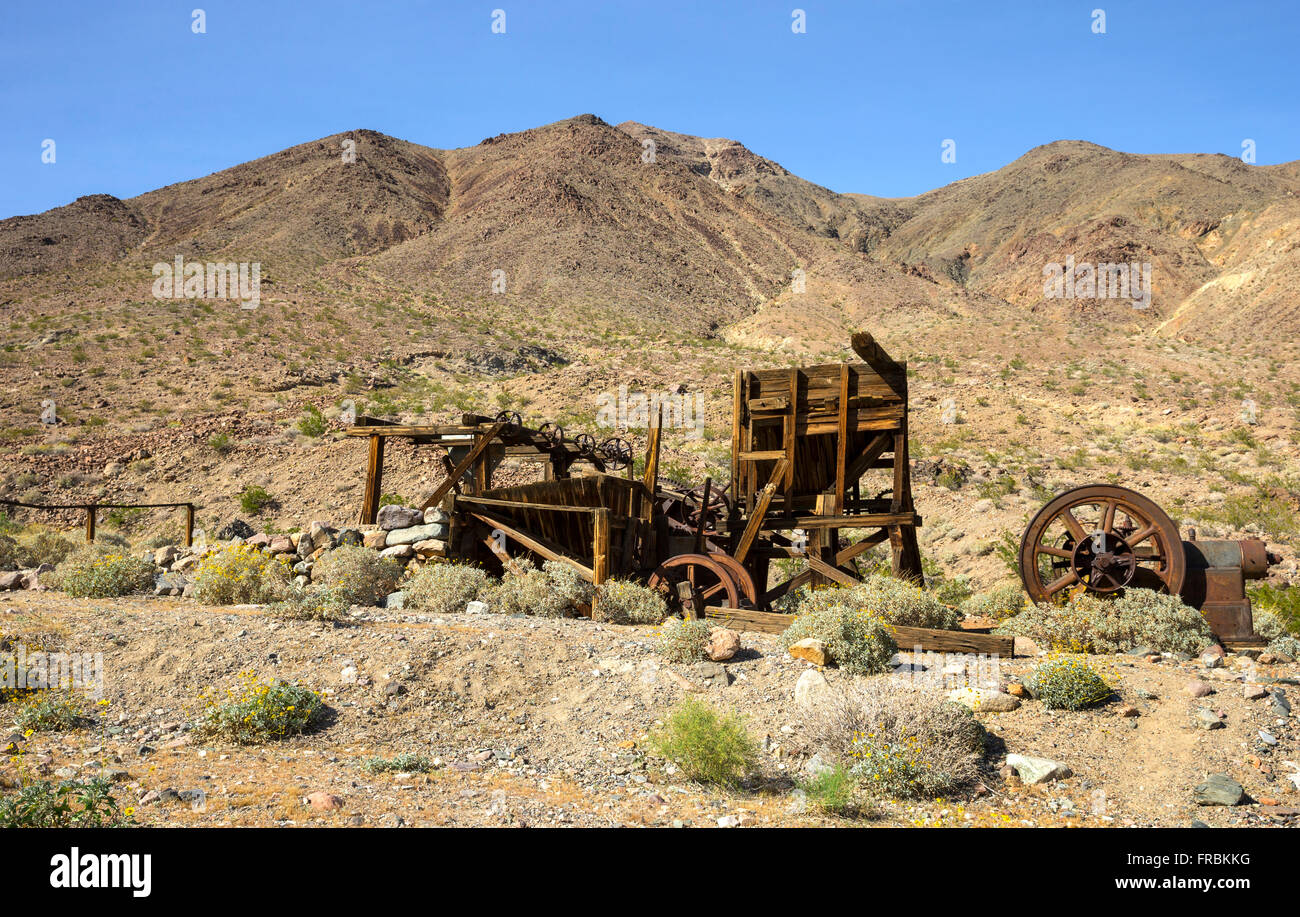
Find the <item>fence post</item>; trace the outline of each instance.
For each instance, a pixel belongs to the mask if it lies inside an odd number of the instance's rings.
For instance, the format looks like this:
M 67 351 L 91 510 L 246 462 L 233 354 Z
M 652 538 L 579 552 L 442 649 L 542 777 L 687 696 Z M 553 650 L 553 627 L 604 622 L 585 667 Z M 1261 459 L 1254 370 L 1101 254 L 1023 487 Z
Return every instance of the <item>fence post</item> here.
M 86 505 L 87 516 L 86 521 L 86 543 L 90 544 L 94 542 L 96 523 L 96 507 L 94 504 Z
M 185 543 L 186 547 L 192 547 L 193 543 L 194 519 L 194 506 L 191 502 L 184 505 L 186 511 L 185 534 Z

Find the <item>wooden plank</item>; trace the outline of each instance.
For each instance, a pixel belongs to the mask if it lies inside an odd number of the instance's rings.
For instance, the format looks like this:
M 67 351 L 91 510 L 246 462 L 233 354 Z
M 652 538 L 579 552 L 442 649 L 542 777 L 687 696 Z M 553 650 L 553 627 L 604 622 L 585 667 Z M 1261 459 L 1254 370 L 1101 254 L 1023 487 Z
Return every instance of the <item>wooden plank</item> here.
M 85 540 L 87 544 L 93 543 L 96 531 L 96 519 L 97 509 L 93 504 L 86 507 L 86 513 Z
M 494 424 L 474 445 L 466 455 L 428 499 L 423 502 L 422 510 L 437 505 L 446 494 L 485 451 L 492 440 L 506 424 L 506 421 L 499 421 Z M 379 437 L 372 437 L 372 443 L 377 440 L 382 441 Z
M 1014 638 L 1005 636 L 973 633 L 964 631 L 894 626 L 890 627 L 901 652 L 910 652 L 918 648 L 926 652 L 947 652 L 992 655 L 1009 658 L 1014 656 Z M 716 621 L 734 629 L 772 633 L 783 633 L 794 620 L 795 615 L 715 606 L 708 606 L 705 610 L 706 619 Z
M 705 534 L 712 481 L 710 476 L 706 476 L 703 488 L 703 498 L 698 526 L 695 534 L 694 553 L 700 554 L 704 553 Z
M 799 386 L 799 369 L 790 369 L 789 375 L 790 409 L 785 421 L 783 446 L 787 464 L 783 491 L 787 499 L 792 495 L 794 491 L 796 439 L 797 434 L 796 427 L 798 423 L 797 407 Z
M 793 523 L 781 526 L 788 528 L 822 528 L 833 527 L 856 528 L 898 525 L 919 525 L 921 520 L 915 512 L 900 512 L 898 513 L 872 513 L 855 515 L 827 517 L 821 516 L 798 516 L 792 520 L 780 519 L 784 523 Z
M 888 531 L 883 529 L 841 550 L 836 555 L 835 562 L 837 566 L 845 564 L 859 555 L 866 552 L 888 540 Z
M 738 505 L 741 491 L 741 487 L 738 475 L 740 468 L 742 411 L 742 373 L 741 369 L 736 369 L 733 376 L 732 434 L 731 439 L 731 464 L 730 491 L 732 498 Z
M 763 461 L 771 461 L 786 457 L 785 450 L 767 450 L 765 451 L 745 452 L 739 453 L 739 459 L 744 462 Z
M 593 522 L 593 562 L 592 566 L 593 576 L 592 584 L 599 586 L 605 582 L 609 575 L 611 542 L 610 531 L 610 512 L 607 508 L 601 507 L 592 510 Z
M 456 502 L 482 506 L 516 509 L 543 510 L 549 512 L 590 513 L 590 507 L 562 505 L 556 504 L 524 502 L 505 499 L 490 498 L 471 495 L 457 497 Z
M 367 467 L 363 496 L 363 502 L 359 522 L 364 525 L 373 525 L 376 521 L 382 485 L 382 474 L 384 454 L 384 438 L 377 435 L 369 436 Z
M 859 580 L 829 564 L 813 554 L 809 554 L 807 558 L 809 565 L 813 570 L 838 583 L 845 586 L 859 585 Z
M 529 535 L 520 531 L 510 523 L 497 517 L 490 513 L 481 511 L 469 511 L 471 516 L 500 530 L 508 537 L 547 559 L 565 563 L 577 570 L 587 581 L 593 581 L 594 571 L 569 555 L 558 545 L 538 536 Z
M 846 474 L 847 468 L 848 427 L 849 373 L 847 364 L 841 366 L 840 397 L 836 451 L 836 464 L 835 493 L 838 507 L 844 507 L 847 482 Z
M 648 431 L 647 455 L 643 483 L 649 493 L 654 494 L 658 484 L 658 472 L 662 426 L 662 405 L 660 405 L 655 425 Z
M 736 562 L 743 563 L 761 528 L 764 516 L 776 490 L 777 484 L 786 472 L 789 465 L 788 460 L 782 459 L 777 461 L 769 481 L 763 488 L 738 544 L 734 556 Z

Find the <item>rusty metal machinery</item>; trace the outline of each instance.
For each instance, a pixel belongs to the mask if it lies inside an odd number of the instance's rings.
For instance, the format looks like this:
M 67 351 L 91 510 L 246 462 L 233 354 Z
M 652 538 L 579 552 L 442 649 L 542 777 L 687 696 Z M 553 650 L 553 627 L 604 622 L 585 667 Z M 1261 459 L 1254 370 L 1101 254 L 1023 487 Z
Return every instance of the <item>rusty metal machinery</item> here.
M 1240 644 L 1261 643 L 1254 633 L 1250 601 L 1245 592 L 1245 581 L 1266 578 L 1270 566 L 1281 561 L 1259 539 L 1229 540 L 1197 540 L 1193 530 L 1186 541 L 1180 538 L 1176 525 L 1153 501 L 1129 489 L 1112 485 L 1087 485 L 1064 492 L 1045 505 L 1030 522 L 1024 534 L 1019 553 L 1020 574 L 1028 595 L 1036 602 L 1052 602 L 1079 590 L 1113 595 L 1129 588 L 1145 588 L 1177 595 L 1204 614 L 1212 631 L 1221 640 Z

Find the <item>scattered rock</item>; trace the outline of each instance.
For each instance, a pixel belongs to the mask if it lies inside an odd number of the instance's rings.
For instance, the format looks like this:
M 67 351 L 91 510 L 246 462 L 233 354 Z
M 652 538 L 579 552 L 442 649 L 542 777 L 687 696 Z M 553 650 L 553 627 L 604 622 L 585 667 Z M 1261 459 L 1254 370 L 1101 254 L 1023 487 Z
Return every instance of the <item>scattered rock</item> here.
M 1268 689 L 1261 685 L 1246 684 L 1243 688 L 1243 696 L 1249 700 L 1256 700 L 1268 696 L 1269 692 Z
M 1198 728 L 1209 730 L 1225 728 L 1225 725 L 1220 716 L 1213 711 L 1204 707 L 1197 709 L 1194 715 L 1194 721 Z
M 993 712 L 997 713 L 1014 711 L 1022 704 L 1019 698 L 1008 693 L 967 687 L 952 690 L 947 696 L 949 700 L 962 704 L 978 712 Z
M 792 644 L 788 651 L 791 656 L 810 662 L 816 665 L 826 665 L 828 661 L 826 644 L 822 641 L 814 638 L 806 638 Z
M 342 809 L 342 799 L 339 797 L 324 791 L 318 791 L 310 794 L 306 798 L 306 802 L 311 809 L 319 811 L 326 811 Z
M 1196 680 L 1189 683 L 1185 689 L 1186 693 L 1196 698 L 1205 697 L 1215 693 L 1214 687 L 1205 681 L 1200 680 Z
M 399 530 L 422 524 L 424 520 L 424 514 L 421 510 L 394 504 L 381 506 L 377 514 L 376 521 L 381 530 L 388 531 Z
M 824 676 L 820 671 L 813 669 L 808 669 L 801 674 L 796 684 L 794 694 L 796 703 L 800 706 L 809 708 L 817 705 L 829 690 L 829 686 Z
M 1204 806 L 1214 805 L 1225 806 L 1235 806 L 1241 804 L 1245 798 L 1245 792 L 1241 784 L 1224 774 L 1213 774 L 1195 788 L 1194 797 L 1196 804 Z
M 725 628 L 715 628 L 711 632 L 706 651 L 710 659 L 717 662 L 721 662 L 733 658 L 740 649 L 741 645 L 739 634 L 732 630 Z
M 1017 754 L 1009 754 L 1007 758 L 1007 765 L 1014 769 L 1021 781 L 1026 784 L 1039 784 L 1055 780 L 1065 779 L 1073 776 L 1073 772 L 1065 764 L 1048 759 L 1025 756 Z

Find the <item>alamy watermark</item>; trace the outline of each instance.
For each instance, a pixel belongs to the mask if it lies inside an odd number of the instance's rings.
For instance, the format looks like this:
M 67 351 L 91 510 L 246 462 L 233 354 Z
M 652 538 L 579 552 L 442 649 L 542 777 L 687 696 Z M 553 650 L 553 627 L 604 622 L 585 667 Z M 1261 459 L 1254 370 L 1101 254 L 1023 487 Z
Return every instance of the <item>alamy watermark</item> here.
M 186 262 L 177 254 L 173 263 L 159 262 L 154 264 L 152 270 L 155 280 L 152 288 L 154 297 L 158 299 L 239 299 L 244 310 L 256 310 L 260 304 L 261 262 Z
M 0 691 L 15 691 L 62 690 L 82 693 L 97 701 L 103 700 L 103 653 L 72 653 L 37 650 L 29 651 L 24 644 L 15 644 L 12 650 L 0 655 Z
M 703 436 L 704 424 L 698 394 L 686 392 L 656 392 L 652 393 L 630 392 L 626 383 L 613 393 L 605 392 L 598 395 L 597 425 L 603 429 L 648 429 L 657 417 L 662 427 L 687 430 L 686 439 L 699 439 Z
M 1043 269 L 1043 296 L 1048 299 L 1130 299 L 1135 309 L 1146 309 L 1150 307 L 1152 294 L 1152 265 L 1148 263 L 1103 263 L 1075 262 L 1074 255 L 1069 255 L 1064 262 L 1048 262 Z

